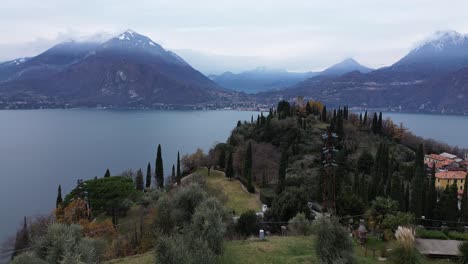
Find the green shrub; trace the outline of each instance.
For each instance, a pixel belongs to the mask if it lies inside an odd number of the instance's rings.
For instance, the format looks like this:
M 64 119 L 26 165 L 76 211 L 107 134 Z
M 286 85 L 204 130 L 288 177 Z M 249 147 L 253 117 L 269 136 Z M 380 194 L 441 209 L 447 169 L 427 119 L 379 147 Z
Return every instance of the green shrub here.
M 175 234 L 171 236 L 167 236 L 163 235 L 159 236 L 156 242 L 155 251 L 156 263 L 173 264 L 196 264 L 201 263 L 212 264 L 216 263 L 216 257 L 210 249 L 207 242 L 200 238 L 190 234 Z
M 39 258 L 33 254 L 29 253 L 24 253 L 17 256 L 10 262 L 8 263 L 13 264 L 46 264 L 48 263 Z
M 449 231 L 447 235 L 450 239 L 463 241 L 468 240 L 468 234 L 467 234 L 453 231 Z
M 250 210 L 240 215 L 236 225 L 236 229 L 237 233 L 242 235 L 244 236 L 248 236 L 254 234 L 258 231 L 257 221 L 257 217 L 255 212 L 252 210 Z
M 416 229 L 416 235 L 421 238 L 430 239 L 436 239 L 447 240 L 448 238 L 442 231 L 432 230 L 426 230 L 421 228 L 417 228 L 419 229 Z
M 311 222 L 307 219 L 303 213 L 298 213 L 295 217 L 290 220 L 288 224 L 288 227 L 292 234 L 297 235 L 302 235 L 307 236 L 312 234 L 312 226 Z
M 314 224 L 314 228 L 316 231 L 316 237 L 315 250 L 319 259 L 320 263 L 327 264 L 349 264 L 354 263 L 353 254 L 354 247 L 348 233 L 340 224 L 336 218 L 330 219 L 323 217 L 317 220 Z
M 458 249 L 461 255 L 460 263 L 464 264 L 468 264 L 468 242 L 464 241 L 466 242 L 460 243 Z
M 77 225 L 53 224 L 48 227 L 46 235 L 37 239 L 34 243 L 34 250 L 36 255 L 48 263 L 97 263 L 101 261 L 102 247 L 100 246 L 98 241 L 90 238 L 83 237 L 82 234 L 83 230 L 81 226 Z

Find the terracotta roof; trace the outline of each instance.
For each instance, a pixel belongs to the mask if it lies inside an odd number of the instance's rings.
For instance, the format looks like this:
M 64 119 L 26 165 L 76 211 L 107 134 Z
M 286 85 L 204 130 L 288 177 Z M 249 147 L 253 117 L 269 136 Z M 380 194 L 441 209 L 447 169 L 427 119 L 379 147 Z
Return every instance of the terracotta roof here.
M 466 177 L 467 172 L 465 171 L 445 171 L 443 172 L 438 172 L 435 174 L 436 178 L 443 179 L 465 179 Z
M 437 154 L 431 154 L 429 155 L 425 155 L 426 158 L 434 159 L 435 160 L 442 161 L 447 159 L 448 158 Z

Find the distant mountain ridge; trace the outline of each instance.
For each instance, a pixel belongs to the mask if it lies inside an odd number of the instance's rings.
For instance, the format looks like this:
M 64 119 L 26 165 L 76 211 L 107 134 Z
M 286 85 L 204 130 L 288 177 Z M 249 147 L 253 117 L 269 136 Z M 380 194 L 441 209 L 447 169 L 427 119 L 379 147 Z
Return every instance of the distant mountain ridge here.
M 275 90 L 294 85 L 309 78 L 320 76 L 338 76 L 349 72 L 356 71 L 367 73 L 374 70 L 363 66 L 353 59 L 349 58 L 328 68 L 321 72 L 289 72 L 283 69 L 272 69 L 265 67 L 258 67 L 252 70 L 242 72 L 237 74 L 230 72 L 226 72 L 219 75 L 209 75 L 208 77 L 219 85 L 226 88 L 236 91 L 240 91 L 248 93 L 253 93 L 262 92 L 270 90 Z
M 13 102 L 30 105 L 34 107 L 62 106 L 75 107 L 80 106 L 93 107 L 97 106 L 122 107 L 153 107 L 163 105 L 196 105 L 231 104 L 238 102 L 246 101 L 241 94 L 221 88 L 174 53 L 165 49 L 147 37 L 139 34 L 132 30 L 127 31 L 102 43 L 65 42 L 57 45 L 37 56 L 18 64 L 12 63 L 0 64 L 0 100 L 4 103 Z
M 468 113 L 468 36 L 452 31 L 438 32 L 437 33 L 391 66 L 379 69 L 367 73 L 351 72 L 334 78 L 310 78 L 289 88 L 274 92 L 267 92 L 257 95 L 257 99 L 266 102 L 272 102 L 282 98 L 292 98 L 298 95 L 306 96 L 335 106 L 344 105 L 365 108 L 383 108 L 406 111 L 414 111 L 454 113 Z

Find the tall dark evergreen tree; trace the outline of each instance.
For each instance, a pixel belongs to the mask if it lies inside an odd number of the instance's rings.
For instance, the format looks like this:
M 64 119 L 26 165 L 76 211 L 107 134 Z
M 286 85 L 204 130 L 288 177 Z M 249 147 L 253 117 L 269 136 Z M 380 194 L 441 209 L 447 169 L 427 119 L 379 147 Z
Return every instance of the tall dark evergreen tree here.
M 468 184 L 468 177 L 465 176 L 464 182 L 463 191 L 461 202 L 461 218 L 463 222 L 468 222 L 468 190 L 467 192 Z
M 363 122 L 363 118 L 362 113 L 360 113 L 359 118 L 359 123 L 361 126 Z
M 378 132 L 378 121 L 377 114 L 374 112 L 372 123 L 372 132 L 375 134 L 379 133 Z
M 221 148 L 220 153 L 218 160 L 218 164 L 219 168 L 223 170 L 225 168 L 226 160 L 226 152 L 225 148 Z
M 144 181 L 143 174 L 141 169 L 140 168 L 137 172 L 135 180 L 136 189 L 142 191 L 144 190 Z
M 108 168 L 105 173 L 104 177 L 110 177 L 110 172 Z
M 436 179 L 435 175 L 436 171 L 435 161 L 432 166 L 431 177 L 430 175 L 429 185 L 427 186 L 425 206 L 425 217 L 429 219 L 434 219 L 434 210 L 437 204 L 437 200 L 436 183 Z
M 58 192 L 56 200 L 56 208 L 60 207 L 58 206 L 61 205 L 63 201 L 62 196 L 61 185 L 59 185 L 58 188 Z
M 155 165 L 155 174 L 157 187 L 161 189 L 164 187 L 164 175 L 163 162 L 162 155 L 161 146 L 159 143 L 157 150 L 157 155 Z
M 182 176 L 181 173 L 180 155 L 179 151 L 177 157 L 177 166 L 176 170 L 177 169 L 176 173 L 177 175 L 176 174 L 177 179 L 177 183 L 180 184 Z
M 278 177 L 278 183 L 276 188 L 276 192 L 278 195 L 283 191 L 285 187 L 286 171 L 288 164 L 288 156 L 287 151 L 288 150 L 284 149 L 281 154 L 281 158 L 279 166 Z
M 455 182 L 451 186 L 447 185 L 438 202 L 435 214 L 437 219 L 448 221 L 458 221 L 458 188 Z
M 426 183 L 425 179 L 424 158 L 424 153 L 423 146 L 424 145 L 420 144 L 416 153 L 416 157 L 415 161 L 414 170 L 415 174 L 414 174 L 411 186 L 411 210 L 417 217 L 421 217 L 424 212 L 424 206 L 423 208 L 424 201 L 425 183 Z
M 14 247 L 14 249 L 11 260 L 12 259 L 23 252 L 22 251 L 30 246 L 30 242 L 29 231 L 26 217 L 24 217 L 24 221 L 22 229 L 17 232 Z
M 146 182 L 146 187 L 148 190 L 151 186 L 152 173 L 151 168 L 150 162 L 149 161 L 147 167 Z
M 252 146 L 251 142 L 249 142 L 246 153 L 245 157 L 244 166 L 244 171 L 243 176 L 247 183 L 247 190 L 252 193 L 254 193 L 255 192 L 254 187 L 252 181 Z
M 363 125 L 367 125 L 367 118 L 368 114 L 367 116 L 367 111 L 366 109 L 363 119 Z
M 327 122 L 327 109 L 325 105 L 324 105 L 322 110 L 321 117 L 322 122 Z
M 233 159 L 233 153 L 231 152 L 229 152 L 226 166 L 226 170 L 225 174 L 227 178 L 232 179 L 234 176 Z
M 379 115 L 377 125 L 377 132 L 380 134 L 382 134 L 383 130 L 383 123 L 382 116 L 382 112 L 380 112 Z
M 174 163 L 172 167 L 171 179 L 171 183 L 175 183 L 177 180 L 175 168 L 175 167 Z

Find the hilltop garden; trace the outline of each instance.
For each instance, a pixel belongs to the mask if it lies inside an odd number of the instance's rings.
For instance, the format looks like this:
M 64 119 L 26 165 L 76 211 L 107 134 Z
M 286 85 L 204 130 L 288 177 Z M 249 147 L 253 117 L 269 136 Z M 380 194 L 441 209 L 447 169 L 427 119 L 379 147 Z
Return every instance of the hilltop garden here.
M 179 157 L 170 170 L 164 170 L 162 147 L 158 146 L 154 167 L 149 163 L 144 174 L 141 169 L 135 172 L 130 170 L 113 177 L 108 170 L 103 177 L 78 182 L 77 187 L 63 198 L 59 187 L 54 216 L 26 219 L 16 238 L 12 263 L 100 263 L 110 260 L 114 263 L 132 263 L 128 256 L 139 255 L 144 259 L 134 263 L 235 263 L 241 252 L 250 252 L 250 246 L 260 241 L 244 240 L 250 237 L 257 237 L 261 228 L 267 235 L 266 244 L 279 248 L 274 252 L 287 263 L 373 263 L 379 257 L 393 263 L 429 263 L 415 248 L 414 226 L 419 226 L 415 237 L 468 240 L 468 236 L 460 232 L 468 219 L 468 197 L 465 191 L 460 197 L 457 181 L 443 189 L 436 187 L 436 166 L 428 166 L 424 159 L 426 153 L 448 152 L 460 155 L 461 150 L 413 135 L 401 125 L 395 124 L 380 113 L 351 113 L 347 107 L 329 109 L 319 102 L 309 101 L 303 105 L 281 101 L 276 108 L 243 122 L 239 121 L 226 142 L 216 144 L 206 154 L 202 150 Z M 280 253 L 286 246 L 282 239 L 288 239 L 295 247 L 296 253 Z M 241 263 L 269 263 L 268 256 L 251 254 L 258 262 L 245 261 Z M 283 238 L 278 235 L 296 236 Z

